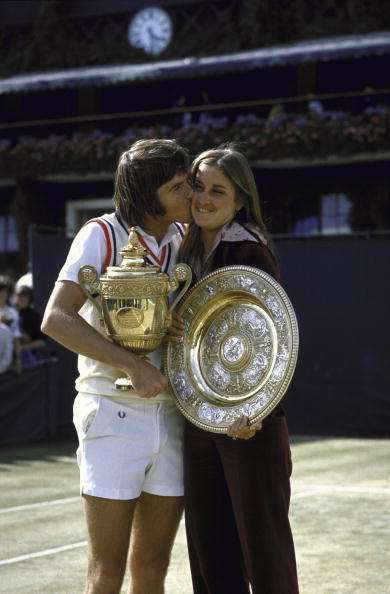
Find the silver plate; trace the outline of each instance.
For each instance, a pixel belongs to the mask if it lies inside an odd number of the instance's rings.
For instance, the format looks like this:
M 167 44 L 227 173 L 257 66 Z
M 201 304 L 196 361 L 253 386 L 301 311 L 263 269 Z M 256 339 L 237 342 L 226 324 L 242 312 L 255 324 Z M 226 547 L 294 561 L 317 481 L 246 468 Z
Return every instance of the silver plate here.
M 242 415 L 249 417 L 251 423 L 255 423 L 268 415 L 280 401 L 287 389 L 293 375 L 297 359 L 299 338 L 297 322 L 294 310 L 283 288 L 268 274 L 256 268 L 245 266 L 228 266 L 211 273 L 198 282 L 179 305 L 178 310 L 185 322 L 185 335 L 182 342 L 172 341 L 167 346 L 165 357 L 165 369 L 177 405 L 185 417 L 198 427 L 215 433 L 225 433 L 230 424 Z

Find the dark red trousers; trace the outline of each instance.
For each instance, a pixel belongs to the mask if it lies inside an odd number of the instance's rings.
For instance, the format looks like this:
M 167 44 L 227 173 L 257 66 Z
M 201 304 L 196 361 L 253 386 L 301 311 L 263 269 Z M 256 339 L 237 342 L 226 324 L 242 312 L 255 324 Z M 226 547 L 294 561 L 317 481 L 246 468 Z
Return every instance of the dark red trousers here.
M 203 431 L 188 423 L 185 430 L 185 506 L 187 535 L 194 594 L 249 594 L 249 582 L 254 594 L 298 594 L 298 586 L 294 546 L 288 516 L 290 497 L 290 479 L 292 467 L 288 431 L 285 416 L 273 416 L 265 420 L 262 430 L 249 440 L 234 440 L 226 436 Z

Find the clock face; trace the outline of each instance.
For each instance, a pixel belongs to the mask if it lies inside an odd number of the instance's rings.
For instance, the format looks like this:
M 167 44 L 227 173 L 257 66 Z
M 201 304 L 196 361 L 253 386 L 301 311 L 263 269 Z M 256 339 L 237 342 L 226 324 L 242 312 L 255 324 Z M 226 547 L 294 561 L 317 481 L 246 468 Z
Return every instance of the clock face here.
M 129 43 L 136 48 L 143 49 L 147 54 L 157 55 L 164 51 L 168 46 L 172 37 L 172 22 L 170 17 L 166 11 L 157 7 L 150 7 L 141 10 L 135 14 L 129 25 L 128 36 Z

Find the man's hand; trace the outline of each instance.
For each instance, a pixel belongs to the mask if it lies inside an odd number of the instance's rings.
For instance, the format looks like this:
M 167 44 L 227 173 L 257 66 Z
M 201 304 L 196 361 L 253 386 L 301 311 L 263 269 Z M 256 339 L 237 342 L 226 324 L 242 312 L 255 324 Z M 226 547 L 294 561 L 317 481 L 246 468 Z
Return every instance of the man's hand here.
M 257 431 L 261 429 L 262 425 L 261 421 L 249 426 L 249 418 L 245 416 L 242 416 L 232 423 L 229 427 L 227 431 L 228 436 L 234 439 L 249 439 L 253 437 Z
M 167 379 L 159 370 L 146 360 L 139 357 L 137 364 L 127 371 L 129 377 L 131 381 L 134 391 L 140 396 L 144 398 L 153 398 L 166 389 L 168 385 Z

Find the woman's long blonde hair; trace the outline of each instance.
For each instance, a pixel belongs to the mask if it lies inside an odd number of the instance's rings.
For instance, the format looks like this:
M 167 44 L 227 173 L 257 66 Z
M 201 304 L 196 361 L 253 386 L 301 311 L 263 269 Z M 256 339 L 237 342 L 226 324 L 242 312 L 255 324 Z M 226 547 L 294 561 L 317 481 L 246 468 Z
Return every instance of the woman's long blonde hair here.
M 244 225 L 248 223 L 255 226 L 267 242 L 268 247 L 274 252 L 270 237 L 263 219 L 258 191 L 252 170 L 245 156 L 231 145 L 224 147 L 207 150 L 198 155 L 192 163 L 190 173 L 190 180 L 194 184 L 199 167 L 203 164 L 220 169 L 233 185 L 236 191 L 236 197 L 243 202 L 243 207 L 237 214 L 235 220 Z M 179 250 L 179 260 L 187 263 L 193 268 L 203 260 L 203 243 L 201 237 L 201 230 L 192 220 Z

